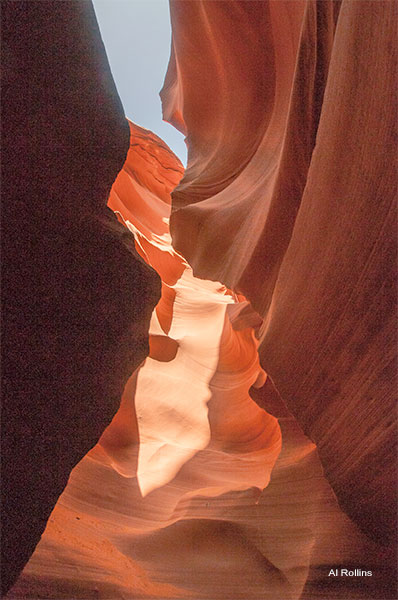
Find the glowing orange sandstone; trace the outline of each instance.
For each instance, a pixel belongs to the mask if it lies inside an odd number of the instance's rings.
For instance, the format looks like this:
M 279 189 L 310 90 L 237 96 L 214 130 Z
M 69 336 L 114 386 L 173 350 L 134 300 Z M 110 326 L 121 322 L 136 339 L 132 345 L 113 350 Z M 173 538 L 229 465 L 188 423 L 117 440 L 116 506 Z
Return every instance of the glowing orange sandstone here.
M 126 163 L 111 192 L 109 206 L 119 213 L 127 228 L 134 234 L 138 251 L 149 264 L 155 268 L 162 280 L 162 297 L 153 314 L 150 326 L 150 355 L 126 387 L 120 411 L 102 437 L 100 444 L 110 457 L 114 468 L 128 478 L 136 476 L 143 495 L 171 481 L 185 463 L 197 453 L 208 447 L 214 453 L 201 476 L 203 481 L 198 485 L 213 493 L 256 486 L 261 489 L 267 485 L 272 467 L 280 450 L 280 432 L 276 420 L 257 407 L 247 393 L 251 385 L 264 383 L 265 377 L 259 365 L 256 340 L 252 326 L 258 327 L 262 322 L 242 296 L 237 296 L 218 283 L 195 278 L 189 265 L 172 247 L 168 226 L 170 211 L 170 193 L 184 172 L 178 160 L 157 137 L 131 123 L 131 144 Z

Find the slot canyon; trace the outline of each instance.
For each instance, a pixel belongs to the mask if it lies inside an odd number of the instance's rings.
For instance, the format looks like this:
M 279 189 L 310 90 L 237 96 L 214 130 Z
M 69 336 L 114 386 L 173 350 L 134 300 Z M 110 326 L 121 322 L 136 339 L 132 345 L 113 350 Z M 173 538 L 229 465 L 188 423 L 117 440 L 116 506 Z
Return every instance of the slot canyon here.
M 160 95 L 164 119 L 185 135 L 188 152 L 187 168 L 159 136 L 126 117 L 114 82 L 91 0 L 6 0 L 2 2 L 2 470 L 1 596 L 8 599 L 110 600 L 396 600 L 397 590 L 396 282 L 397 84 L 396 36 L 397 4 L 392 0 L 170 0 L 171 54 Z M 125 62 L 142 60 L 134 54 Z

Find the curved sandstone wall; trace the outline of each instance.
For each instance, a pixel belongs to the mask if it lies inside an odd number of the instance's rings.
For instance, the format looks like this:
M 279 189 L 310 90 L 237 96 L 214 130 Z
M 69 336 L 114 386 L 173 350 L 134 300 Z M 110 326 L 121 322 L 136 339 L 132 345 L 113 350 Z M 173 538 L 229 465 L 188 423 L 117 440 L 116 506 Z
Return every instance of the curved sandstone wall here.
M 395 35 L 396 5 L 392 2 L 336 1 L 220 2 L 170 2 L 173 30 L 172 56 L 162 95 L 165 117 L 186 133 L 189 159 L 185 176 L 173 193 L 172 236 L 175 248 L 189 261 L 196 276 L 217 280 L 246 296 L 263 319 L 260 350 L 261 363 L 307 434 L 317 443 L 323 466 L 344 510 L 374 539 L 389 545 L 395 539 L 396 441 L 395 431 L 396 273 L 396 165 L 395 161 L 396 119 L 396 70 Z

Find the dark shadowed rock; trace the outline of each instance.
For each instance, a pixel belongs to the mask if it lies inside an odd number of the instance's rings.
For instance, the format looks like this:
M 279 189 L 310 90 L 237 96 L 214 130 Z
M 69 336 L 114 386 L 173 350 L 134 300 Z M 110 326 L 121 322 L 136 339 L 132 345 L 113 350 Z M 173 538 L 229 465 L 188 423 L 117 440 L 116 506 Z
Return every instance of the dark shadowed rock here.
M 48 1 L 44 2 L 2 2 L 3 65 L 5 73 L 2 92 L 3 154 L 2 272 L 3 324 L 2 519 L 2 589 L 7 591 L 29 558 L 39 540 L 55 502 L 66 485 L 71 469 L 95 443 L 117 410 L 126 379 L 148 353 L 148 321 L 161 289 L 156 275 L 136 254 L 132 238 L 106 206 L 109 190 L 124 161 L 129 143 L 129 129 L 112 79 L 91 2 Z

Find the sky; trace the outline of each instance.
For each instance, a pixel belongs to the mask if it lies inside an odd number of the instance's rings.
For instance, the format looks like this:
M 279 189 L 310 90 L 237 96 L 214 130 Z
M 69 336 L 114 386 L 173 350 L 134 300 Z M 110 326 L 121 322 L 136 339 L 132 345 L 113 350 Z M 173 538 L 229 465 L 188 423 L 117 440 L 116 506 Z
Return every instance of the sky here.
M 170 54 L 171 32 L 168 0 L 92 0 L 115 83 L 127 117 L 139 125 L 151 130 L 166 142 L 185 165 L 187 153 L 183 135 L 172 126 L 162 121 L 162 114 L 159 92 L 162 88 Z

